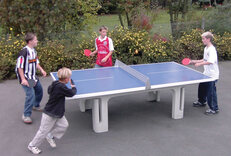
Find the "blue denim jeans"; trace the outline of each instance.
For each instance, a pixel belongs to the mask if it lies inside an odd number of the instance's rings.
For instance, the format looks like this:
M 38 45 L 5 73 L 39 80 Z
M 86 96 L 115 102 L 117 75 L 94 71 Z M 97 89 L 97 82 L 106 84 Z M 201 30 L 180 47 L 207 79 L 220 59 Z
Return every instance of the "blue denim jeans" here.
M 208 105 L 210 109 L 215 111 L 219 109 L 218 106 L 217 100 L 216 85 L 217 79 L 216 81 L 200 83 L 198 89 L 198 101 L 202 103 L 205 103 L 207 100 Z
M 22 87 L 26 95 L 24 107 L 24 116 L 31 116 L 33 106 L 35 107 L 39 107 L 43 96 L 43 89 L 39 81 L 38 80 L 35 86 L 36 87 L 31 88 L 24 85 L 22 85 Z

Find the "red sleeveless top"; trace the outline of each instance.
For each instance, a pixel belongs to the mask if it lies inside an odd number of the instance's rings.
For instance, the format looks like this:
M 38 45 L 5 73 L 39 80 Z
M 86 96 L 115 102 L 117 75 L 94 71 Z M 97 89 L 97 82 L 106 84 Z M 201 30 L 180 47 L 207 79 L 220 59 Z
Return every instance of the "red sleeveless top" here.
M 96 42 L 96 43 L 98 51 L 96 63 L 98 65 L 106 67 L 111 66 L 112 66 L 112 56 L 109 57 L 106 62 L 102 63 L 101 60 L 105 57 L 107 56 L 110 51 L 109 50 L 109 40 L 107 36 L 106 39 L 102 41 L 100 41 L 97 37 Z

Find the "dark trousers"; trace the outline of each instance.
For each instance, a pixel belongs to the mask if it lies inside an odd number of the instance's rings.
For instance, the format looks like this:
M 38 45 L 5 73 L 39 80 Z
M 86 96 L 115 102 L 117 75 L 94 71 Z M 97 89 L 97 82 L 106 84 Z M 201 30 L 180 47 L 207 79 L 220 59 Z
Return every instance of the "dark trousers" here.
M 216 85 L 217 79 L 216 81 L 200 83 L 198 89 L 198 101 L 202 103 L 203 103 L 207 102 L 210 109 L 215 111 L 219 109 L 218 107 L 217 100 Z

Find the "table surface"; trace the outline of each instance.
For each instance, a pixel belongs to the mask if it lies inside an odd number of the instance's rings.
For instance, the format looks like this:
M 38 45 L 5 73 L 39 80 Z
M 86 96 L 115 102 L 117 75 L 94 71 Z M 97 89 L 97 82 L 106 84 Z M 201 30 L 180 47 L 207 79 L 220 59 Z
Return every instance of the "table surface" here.
M 81 97 L 93 96 L 102 95 L 112 94 L 133 91 L 145 90 L 145 83 L 141 81 L 135 77 L 131 75 L 119 67 L 112 66 L 114 67 L 96 68 L 80 70 L 72 70 L 72 77 L 77 87 L 77 95 Z M 128 65 L 132 68 L 141 73 L 149 78 L 151 87 L 152 89 L 159 88 L 184 85 L 198 83 L 205 81 L 212 80 L 211 78 L 201 73 L 186 66 L 184 66 L 175 62 L 165 62 L 163 63 L 142 64 L 138 65 Z M 57 80 L 57 72 L 52 72 L 51 75 L 53 80 Z M 68 83 L 67 86 L 71 86 Z

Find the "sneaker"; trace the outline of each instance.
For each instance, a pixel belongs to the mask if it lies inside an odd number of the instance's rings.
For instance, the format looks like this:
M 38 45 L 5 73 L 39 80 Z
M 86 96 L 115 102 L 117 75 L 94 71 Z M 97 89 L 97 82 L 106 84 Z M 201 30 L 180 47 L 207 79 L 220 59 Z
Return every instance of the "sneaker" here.
M 49 143 L 52 148 L 55 148 L 56 146 L 56 144 L 54 138 L 55 137 L 51 138 L 47 136 L 46 139 L 48 143 Z
M 214 110 L 216 111 L 209 109 L 205 111 L 205 114 L 208 115 L 213 115 L 219 113 L 219 110 Z
M 202 107 L 206 106 L 206 103 L 202 103 L 198 101 L 194 102 L 193 103 L 193 107 Z
M 32 110 L 42 112 L 43 110 L 40 106 L 38 107 L 33 107 Z
M 29 151 L 30 151 L 34 154 L 40 154 L 42 152 L 38 147 L 34 146 L 28 146 Z
M 23 114 L 22 118 L 23 122 L 27 124 L 31 124 L 32 123 L 32 119 L 28 116 L 24 116 Z

